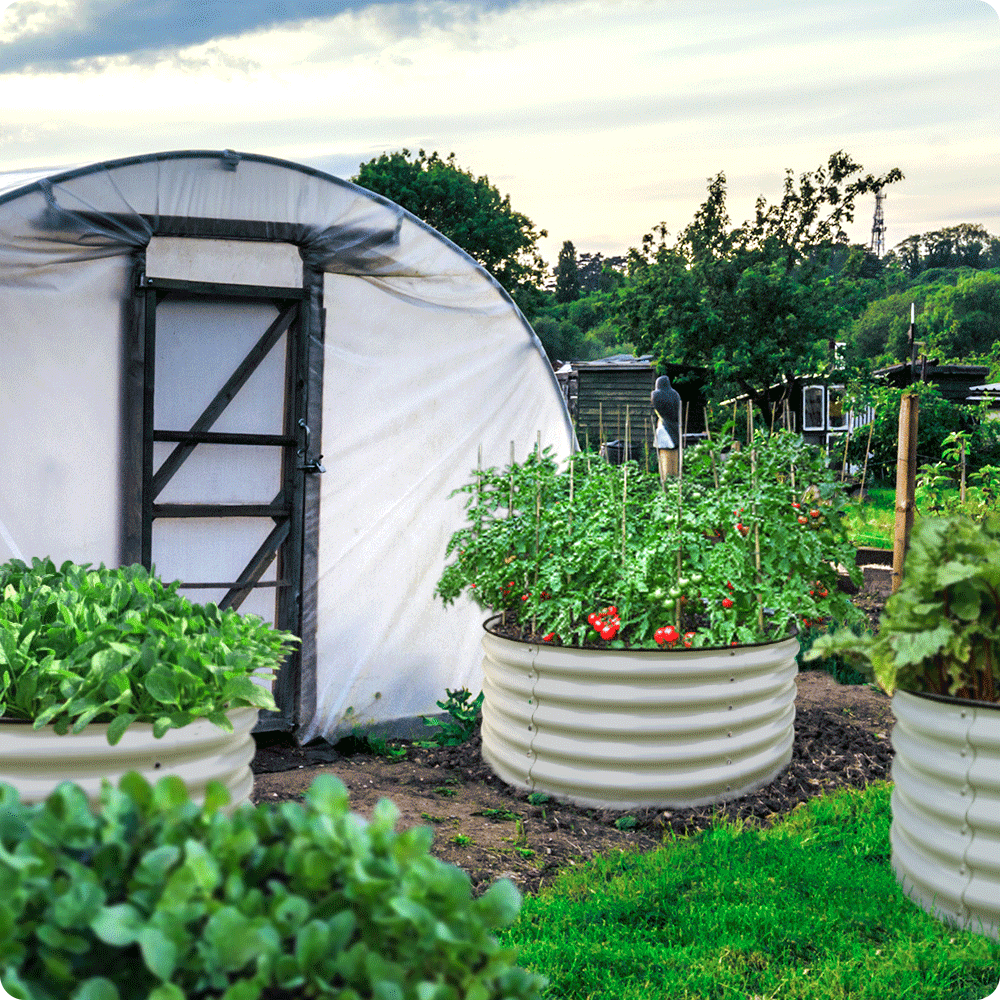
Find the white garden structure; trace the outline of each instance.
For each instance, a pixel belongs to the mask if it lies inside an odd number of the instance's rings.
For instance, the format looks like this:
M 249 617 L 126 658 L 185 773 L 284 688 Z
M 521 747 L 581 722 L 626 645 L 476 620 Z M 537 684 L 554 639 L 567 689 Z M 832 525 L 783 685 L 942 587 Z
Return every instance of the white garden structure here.
M 444 609 L 433 595 L 449 537 L 463 521 L 463 498 L 448 495 L 469 479 L 481 452 L 486 467 L 524 459 L 538 439 L 562 458 L 574 447 L 573 429 L 542 346 L 503 288 L 464 252 L 395 204 L 321 171 L 255 154 L 179 151 L 56 170 L 0 174 L 0 558 L 42 556 L 98 565 L 146 564 L 196 602 L 213 601 L 259 615 L 301 636 L 301 652 L 283 670 L 274 690 L 281 712 L 260 725 L 293 730 L 302 742 L 374 724 L 393 728 L 435 709 L 446 688 L 481 689 L 481 610 L 467 602 Z

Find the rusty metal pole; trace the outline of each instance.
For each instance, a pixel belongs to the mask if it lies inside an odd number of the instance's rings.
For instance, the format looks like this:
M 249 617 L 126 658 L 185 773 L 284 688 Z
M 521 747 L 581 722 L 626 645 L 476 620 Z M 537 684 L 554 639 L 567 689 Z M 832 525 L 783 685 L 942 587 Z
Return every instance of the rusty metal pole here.
M 914 520 L 917 436 L 919 403 L 919 398 L 915 392 L 907 392 L 901 398 L 898 435 L 896 505 L 892 578 L 892 593 L 896 592 L 901 584 L 904 561 Z

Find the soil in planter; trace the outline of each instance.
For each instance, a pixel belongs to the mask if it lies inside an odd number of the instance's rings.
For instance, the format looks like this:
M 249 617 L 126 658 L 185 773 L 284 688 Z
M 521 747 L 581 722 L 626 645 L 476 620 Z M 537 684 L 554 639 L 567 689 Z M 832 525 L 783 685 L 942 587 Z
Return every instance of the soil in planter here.
M 890 733 L 895 721 L 888 696 L 866 685 L 842 686 L 824 672 L 809 670 L 797 675 L 795 739 L 791 764 L 771 785 L 725 805 L 668 811 L 648 810 L 629 813 L 580 809 L 516 790 L 499 780 L 481 758 L 480 736 L 460 747 L 419 748 L 406 741 L 390 741 L 391 748 L 407 750 L 404 757 L 394 759 L 368 753 L 339 756 L 325 743 L 296 748 L 289 737 L 261 733 L 252 767 L 255 773 L 254 802 L 298 801 L 321 771 L 336 774 L 350 790 L 352 809 L 367 817 L 380 797 L 390 798 L 401 811 L 399 826 L 428 825 L 435 831 L 432 853 L 465 869 L 479 892 L 499 877 L 510 877 L 523 891 L 534 892 L 558 871 L 596 853 L 629 848 L 648 850 L 660 844 L 665 831 L 692 832 L 710 826 L 714 812 L 765 827 L 810 798 L 845 786 L 861 788 L 873 780 L 889 780 L 892 755 Z M 856 600 L 874 614 L 877 597 L 861 593 Z

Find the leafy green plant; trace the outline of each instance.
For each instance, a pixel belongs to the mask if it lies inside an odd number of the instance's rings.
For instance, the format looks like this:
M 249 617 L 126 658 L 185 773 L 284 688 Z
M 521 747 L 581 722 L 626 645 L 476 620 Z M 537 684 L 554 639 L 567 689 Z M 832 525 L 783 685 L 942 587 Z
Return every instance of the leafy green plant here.
M 854 552 L 839 517 L 844 501 L 842 489 L 820 454 L 795 435 L 781 430 L 740 450 L 722 446 L 723 437 L 685 452 L 685 477 L 662 488 L 659 478 L 631 462 L 618 466 L 576 455 L 560 468 L 548 450 L 507 468 L 480 471 L 459 491 L 467 494 L 467 525 L 453 535 L 445 553 L 453 558 L 444 571 L 436 591 L 446 605 L 465 592 L 482 607 L 502 613 L 504 622 L 517 623 L 525 636 L 570 645 L 654 648 L 658 645 L 708 647 L 771 641 L 789 634 L 803 618 L 850 617 L 858 612 L 836 586 L 837 565 L 854 568 Z
M 203 808 L 191 801 L 179 777 L 167 776 L 153 787 L 133 771 L 115 788 L 105 780 L 98 810 L 92 811 L 80 787 L 63 782 L 43 804 L 23 805 L 12 787 L 0 783 L 0 982 L 17 1000 L 180 1000 L 213 996 L 233 1000 L 292 995 L 326 998 L 392 997 L 408 1000 L 464 996 L 509 1000 L 537 999 L 544 979 L 516 967 L 516 952 L 499 946 L 492 932 L 513 922 L 520 905 L 519 893 L 508 880 L 500 880 L 474 901 L 468 875 L 428 854 L 433 831 L 423 826 L 396 833 L 397 809 L 386 799 L 377 804 L 370 824 L 350 812 L 346 787 L 330 775 L 318 776 L 301 804 L 242 806 L 230 817 L 219 807 L 229 802 L 224 786 L 211 782 Z
M 617 817 L 614 824 L 619 831 L 624 831 L 634 829 L 638 823 L 635 817 L 630 815 L 628 815 Z
M 478 718 L 484 698 L 483 691 L 473 700 L 470 692 L 465 688 L 456 690 L 446 689 L 447 700 L 436 702 L 437 706 L 448 713 L 449 718 L 445 720 L 426 716 L 422 716 L 424 724 L 437 730 L 431 740 L 416 742 L 417 746 L 451 746 L 462 745 L 474 736 L 478 725 Z
M 797 658 L 800 670 L 821 670 L 830 674 L 840 685 L 859 685 L 871 682 L 872 676 L 870 668 L 860 669 L 843 655 L 830 655 L 809 659 L 806 655 L 813 647 L 818 639 L 836 629 L 837 625 L 810 625 L 799 632 L 799 651 Z M 873 634 L 868 622 L 856 622 L 844 627 L 859 637 Z
M 385 738 L 364 731 L 359 727 L 355 727 L 349 735 L 341 738 L 334 745 L 335 750 L 345 756 L 351 756 L 355 754 L 367 754 L 386 758 L 390 760 L 400 760 L 404 758 L 407 752 L 405 747 L 392 746 Z
M 165 585 L 140 566 L 93 569 L 68 562 L 57 568 L 51 560 L 34 558 L 31 566 L 17 559 L 0 566 L 0 717 L 32 721 L 35 729 L 50 723 L 58 734 L 77 733 L 91 723 L 108 723 L 108 743 L 115 745 L 132 722 L 152 723 L 155 737 L 203 716 L 227 732 L 233 732 L 225 711 L 242 705 L 275 710 L 272 694 L 252 680 L 272 677 L 298 638 L 274 629 L 257 617 L 221 610 L 213 604 L 196 606 L 176 592 L 178 584 Z
M 830 656 L 844 656 L 856 662 L 869 664 L 880 687 L 890 695 L 896 689 L 949 695 L 961 698 L 1000 702 L 1000 516 L 987 516 L 981 524 L 961 515 L 941 518 L 925 517 L 915 523 L 899 589 L 887 600 L 877 635 L 857 635 L 845 629 L 818 639 L 803 659 L 812 660 Z
M 472 815 L 484 817 L 497 822 L 502 821 L 514 821 L 519 818 L 519 814 L 507 809 L 488 808 L 472 813 Z
M 467 835 L 459 833 L 450 838 L 450 842 L 458 846 L 470 846 L 473 842 L 471 837 Z

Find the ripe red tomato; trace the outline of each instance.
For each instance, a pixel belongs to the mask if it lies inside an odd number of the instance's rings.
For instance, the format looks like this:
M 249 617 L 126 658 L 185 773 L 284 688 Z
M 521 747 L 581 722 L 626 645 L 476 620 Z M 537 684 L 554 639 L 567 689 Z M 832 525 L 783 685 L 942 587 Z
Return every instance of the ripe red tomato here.
M 728 609 L 732 607 L 734 603 L 732 599 L 728 597 L 723 598 L 721 603 L 724 608 Z
M 817 509 L 811 509 L 810 512 L 810 516 L 814 518 L 818 518 L 821 516 L 821 512 Z
M 805 517 L 800 515 L 797 519 L 800 524 L 804 525 L 808 523 L 808 519 Z

